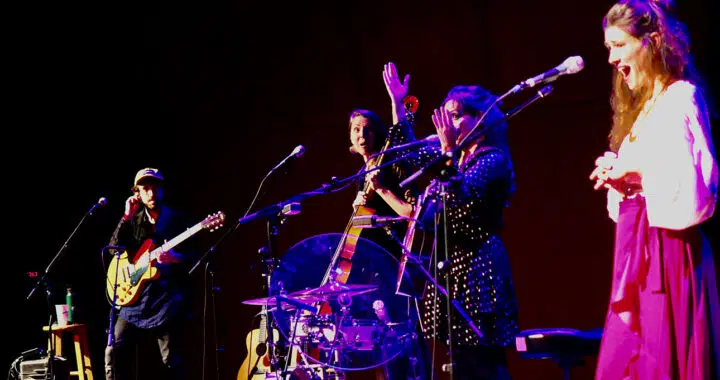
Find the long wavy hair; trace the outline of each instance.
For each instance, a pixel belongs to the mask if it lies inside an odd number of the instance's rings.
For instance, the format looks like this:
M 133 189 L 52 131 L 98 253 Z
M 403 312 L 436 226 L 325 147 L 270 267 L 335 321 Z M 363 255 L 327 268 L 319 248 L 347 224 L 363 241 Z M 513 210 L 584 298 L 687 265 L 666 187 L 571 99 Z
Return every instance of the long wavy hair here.
M 649 83 L 643 83 L 634 91 L 629 89 L 622 77 L 622 73 L 615 71 L 613 78 L 613 90 L 610 101 L 613 112 L 613 123 L 609 138 L 610 150 L 617 151 L 624 138 L 628 134 L 645 103 L 653 95 L 655 78 L 659 78 L 665 87 L 677 80 L 686 79 L 699 85 L 700 79 L 691 56 L 689 36 L 685 25 L 675 16 L 671 0 L 622 0 L 611 7 L 602 22 L 603 30 L 612 26 L 617 27 L 643 42 L 643 51 L 641 57 L 641 64 L 646 72 Z M 651 33 L 658 33 L 660 41 L 657 45 L 651 37 Z

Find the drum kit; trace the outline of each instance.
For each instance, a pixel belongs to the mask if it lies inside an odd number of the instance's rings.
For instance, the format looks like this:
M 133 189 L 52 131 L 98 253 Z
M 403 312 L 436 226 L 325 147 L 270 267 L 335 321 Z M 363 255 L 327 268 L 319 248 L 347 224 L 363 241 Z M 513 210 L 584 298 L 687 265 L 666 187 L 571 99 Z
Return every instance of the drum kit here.
M 370 240 L 359 237 L 352 260 L 352 272 L 343 284 L 331 276 L 332 281 L 324 281 L 327 273 L 332 271 L 334 253 L 344 234 L 332 233 L 310 237 L 296 244 L 281 257 L 271 276 L 270 285 L 274 296 L 243 301 L 246 305 L 263 306 L 268 313 L 272 313 L 273 327 L 278 330 L 287 347 L 285 353 L 276 354 L 276 362 L 285 364 L 275 372 L 264 374 L 265 378 L 286 378 L 283 374 L 302 374 L 299 378 L 318 379 L 346 379 L 366 371 L 387 371 L 387 364 L 402 355 L 409 343 L 416 339 L 414 316 L 416 306 L 413 298 L 396 294 L 396 287 L 399 270 L 399 260 L 384 248 Z

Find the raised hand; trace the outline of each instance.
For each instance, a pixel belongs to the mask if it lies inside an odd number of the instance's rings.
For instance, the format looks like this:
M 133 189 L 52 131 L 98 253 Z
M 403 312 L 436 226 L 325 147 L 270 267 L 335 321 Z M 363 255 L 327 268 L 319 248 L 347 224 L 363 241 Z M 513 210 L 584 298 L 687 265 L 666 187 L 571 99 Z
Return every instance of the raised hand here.
M 451 113 L 444 108 L 439 109 L 435 109 L 432 118 L 433 124 L 434 124 L 441 143 L 442 151 L 447 152 L 455 148 L 458 136 L 458 131 L 453 123 Z
M 384 65 L 383 78 L 387 90 L 393 102 L 398 105 L 402 104 L 403 100 L 407 96 L 409 83 L 410 75 L 406 74 L 403 81 L 401 82 L 394 63 L 390 62 Z
M 125 211 L 123 217 L 125 220 L 129 220 L 138 210 L 141 204 L 141 200 L 140 199 L 139 194 L 134 194 L 127 199 L 125 203 Z

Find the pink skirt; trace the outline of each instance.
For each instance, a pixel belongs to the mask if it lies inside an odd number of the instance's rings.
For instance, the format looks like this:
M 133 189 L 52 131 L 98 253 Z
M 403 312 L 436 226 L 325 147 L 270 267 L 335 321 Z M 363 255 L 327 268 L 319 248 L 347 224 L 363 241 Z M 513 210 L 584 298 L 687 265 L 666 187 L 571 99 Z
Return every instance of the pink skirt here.
M 674 379 L 691 380 L 720 379 L 720 310 L 712 251 L 697 226 L 677 231 L 648 226 L 644 197 L 638 196 L 621 202 L 619 219 L 616 228 L 612 291 L 596 371 L 596 380 L 637 379 Z

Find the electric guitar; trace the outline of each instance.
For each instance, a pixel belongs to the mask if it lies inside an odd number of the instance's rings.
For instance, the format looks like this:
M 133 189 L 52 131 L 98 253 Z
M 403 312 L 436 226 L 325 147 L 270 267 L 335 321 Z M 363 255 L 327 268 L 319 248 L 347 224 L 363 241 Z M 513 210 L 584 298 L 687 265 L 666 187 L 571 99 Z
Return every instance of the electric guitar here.
M 144 242 L 138 250 L 132 262 L 130 262 L 128 253 L 124 252 L 119 256 L 114 256 L 108 268 L 107 275 L 107 291 L 110 299 L 116 298 L 115 305 L 119 307 L 133 304 L 139 297 L 146 283 L 159 277 L 161 273 L 156 266 L 158 256 L 162 253 L 168 251 L 203 229 L 215 230 L 221 227 L 225 217 L 224 213 L 219 211 L 193 226 L 174 238 L 159 246 L 149 239 Z
M 247 334 L 246 341 L 246 346 L 248 353 L 240 367 L 237 376 L 237 380 L 259 380 L 267 378 L 265 374 L 271 370 L 270 356 L 268 351 L 267 342 L 267 308 L 263 306 L 259 328 L 253 330 Z M 279 340 L 279 331 L 273 328 L 273 343 Z

